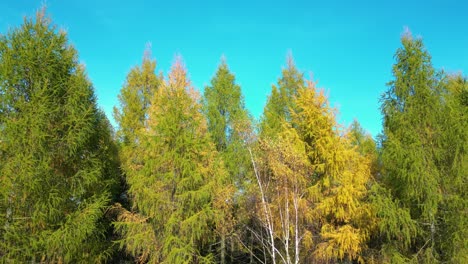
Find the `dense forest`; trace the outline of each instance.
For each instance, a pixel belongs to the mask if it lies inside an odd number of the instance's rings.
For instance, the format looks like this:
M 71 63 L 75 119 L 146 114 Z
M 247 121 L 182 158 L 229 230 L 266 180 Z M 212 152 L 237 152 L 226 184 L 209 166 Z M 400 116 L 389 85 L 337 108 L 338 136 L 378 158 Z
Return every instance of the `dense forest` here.
M 468 263 L 468 220 L 467 213 L 468 83 L 465 76 L 435 69 L 421 39 L 404 31 L 391 68 L 393 76 L 380 100 L 383 119 L 383 131 L 375 140 L 355 121 L 349 128 L 337 123 L 337 110 L 332 107 L 323 89 L 296 67 L 292 56 L 288 56 L 277 82 L 272 88 L 260 120 L 255 120 L 245 107 L 242 92 L 224 57 L 220 62 L 209 85 L 200 91 L 193 87 L 181 57 L 176 57 L 170 72 L 161 74 L 149 48 L 144 52 L 141 64 L 131 69 L 121 89 L 114 115 L 118 127 L 113 127 L 97 104 L 93 86 L 65 32 L 58 29 L 44 11 L 39 11 L 34 18 L 25 18 L 23 24 L 0 36 L 0 263 L 357 263 Z

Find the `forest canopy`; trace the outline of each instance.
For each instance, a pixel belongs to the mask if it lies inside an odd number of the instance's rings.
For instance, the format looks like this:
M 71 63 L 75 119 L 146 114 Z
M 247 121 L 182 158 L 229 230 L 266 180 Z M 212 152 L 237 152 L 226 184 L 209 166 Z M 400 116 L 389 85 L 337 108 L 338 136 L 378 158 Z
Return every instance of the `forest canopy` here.
M 145 50 L 140 63 L 128 72 L 114 109 L 115 128 L 98 105 L 94 88 L 74 46 L 43 9 L 32 18 L 25 18 L 22 24 L 0 35 L 0 263 L 344 263 L 468 263 L 468 206 L 467 190 L 468 82 L 466 76 L 435 69 L 422 39 L 404 31 L 391 68 L 392 75 L 379 101 L 383 120 L 382 133 L 374 139 L 356 120 L 348 127 L 338 122 L 338 110 L 331 105 L 326 91 L 296 66 L 293 56 L 289 54 L 276 82 L 271 88 L 262 116 L 257 121 L 245 106 L 242 89 L 224 57 L 220 61 L 209 84 L 202 89 L 195 88 L 181 56 L 176 56 L 168 74 L 161 73 L 149 47 Z

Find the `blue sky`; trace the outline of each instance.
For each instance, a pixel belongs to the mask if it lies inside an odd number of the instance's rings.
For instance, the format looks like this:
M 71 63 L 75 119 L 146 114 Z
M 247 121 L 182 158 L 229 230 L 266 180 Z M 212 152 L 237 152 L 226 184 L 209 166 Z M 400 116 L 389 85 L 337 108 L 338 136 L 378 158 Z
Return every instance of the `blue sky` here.
M 68 32 L 70 41 L 75 45 L 95 87 L 100 107 L 112 118 L 112 109 L 117 103 L 117 96 L 129 70 L 140 63 L 147 42 L 151 42 L 153 55 L 157 62 L 157 71 L 167 72 L 176 53 L 182 55 L 194 86 L 202 90 L 210 81 L 223 54 L 227 57 L 227 61 L 243 91 L 247 107 L 255 117 L 260 117 L 268 94 L 280 75 L 288 50 L 292 51 L 297 66 L 307 74 L 312 73 L 319 86 L 327 90 L 331 103 L 340 110 L 339 119 L 345 126 L 355 118 L 375 137 L 381 130 L 381 116 L 379 108 L 379 99 L 391 77 L 391 68 L 394 61 L 393 56 L 400 43 L 400 36 L 406 26 L 417 36 L 422 36 L 426 46 L 432 56 L 434 66 L 452 72 L 468 72 L 468 1 L 459 0 L 419 1 L 404 0 L 378 1 L 373 0 L 337 1 L 332 0 L 316 1 L 256 1 L 252 0 L 222 1 L 145 1 L 93 0 L 69 1 L 47 0 L 48 11 L 55 23 Z M 44 1 L 18 0 L 2 0 L 0 4 L 0 32 L 5 33 L 10 28 L 20 25 L 23 17 L 33 15 Z

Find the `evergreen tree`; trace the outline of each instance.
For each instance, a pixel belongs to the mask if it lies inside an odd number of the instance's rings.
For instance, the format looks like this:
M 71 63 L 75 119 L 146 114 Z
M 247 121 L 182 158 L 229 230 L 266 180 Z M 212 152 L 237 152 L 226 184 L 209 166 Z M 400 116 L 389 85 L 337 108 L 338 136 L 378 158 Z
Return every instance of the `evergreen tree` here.
M 227 247 L 234 248 L 234 242 L 232 238 L 235 223 L 241 214 L 238 208 L 244 206 L 241 194 L 245 194 L 246 187 L 245 185 L 250 177 L 250 161 L 246 145 L 244 138 L 246 133 L 251 133 L 251 123 L 249 115 L 245 108 L 242 93 L 240 86 L 235 83 L 235 77 L 230 71 L 224 57 L 223 57 L 213 78 L 210 86 L 205 87 L 203 106 L 203 110 L 207 120 L 208 130 L 215 145 L 221 156 L 229 175 L 228 180 L 229 186 L 238 190 L 235 200 L 229 199 L 238 210 L 230 212 L 230 215 L 225 215 L 225 230 L 220 234 L 220 263 L 225 263 Z M 231 256 L 235 252 L 230 252 Z
M 127 173 L 127 180 L 129 184 L 129 192 L 132 198 L 132 213 L 121 208 L 120 221 L 114 224 L 123 236 L 121 243 L 140 262 L 159 263 L 209 263 L 215 261 L 209 245 L 213 242 L 213 230 L 217 229 L 229 207 L 225 199 L 231 197 L 228 189 L 222 189 L 227 175 L 222 162 L 219 158 L 209 135 L 206 122 L 201 112 L 198 94 L 191 86 L 182 63 L 177 59 L 167 79 L 154 95 L 148 110 L 148 122 L 141 139 L 140 153 L 144 162 L 136 173 Z
M 104 215 L 116 183 L 118 161 L 112 144 L 111 129 L 103 113 L 97 109 L 93 88 L 87 77 L 83 66 L 78 63 L 77 51 L 70 45 L 64 32 L 58 32 L 44 11 L 39 11 L 35 20 L 27 18 L 21 27 L 12 30 L 0 39 L 0 183 L 0 207 L 2 211 L 0 219 L 0 258 L 5 262 L 87 263 L 104 261 L 111 253 L 105 236 L 109 230 Z

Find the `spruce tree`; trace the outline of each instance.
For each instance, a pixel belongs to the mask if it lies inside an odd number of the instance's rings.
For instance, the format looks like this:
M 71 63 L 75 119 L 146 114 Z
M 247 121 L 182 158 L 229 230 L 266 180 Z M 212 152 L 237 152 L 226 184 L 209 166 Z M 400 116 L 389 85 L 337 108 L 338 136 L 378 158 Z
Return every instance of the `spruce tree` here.
M 86 263 L 103 261 L 111 254 L 105 238 L 108 228 L 104 215 L 116 183 L 118 161 L 115 156 L 109 123 L 102 112 L 98 110 L 92 85 L 86 76 L 84 67 L 78 63 L 77 51 L 69 44 L 65 32 L 57 30 L 43 11 L 39 11 L 34 19 L 26 18 L 22 26 L 14 29 L 0 38 L 0 183 L 0 207 L 2 211 L 0 221 L 0 257 L 3 261 L 12 262 Z

